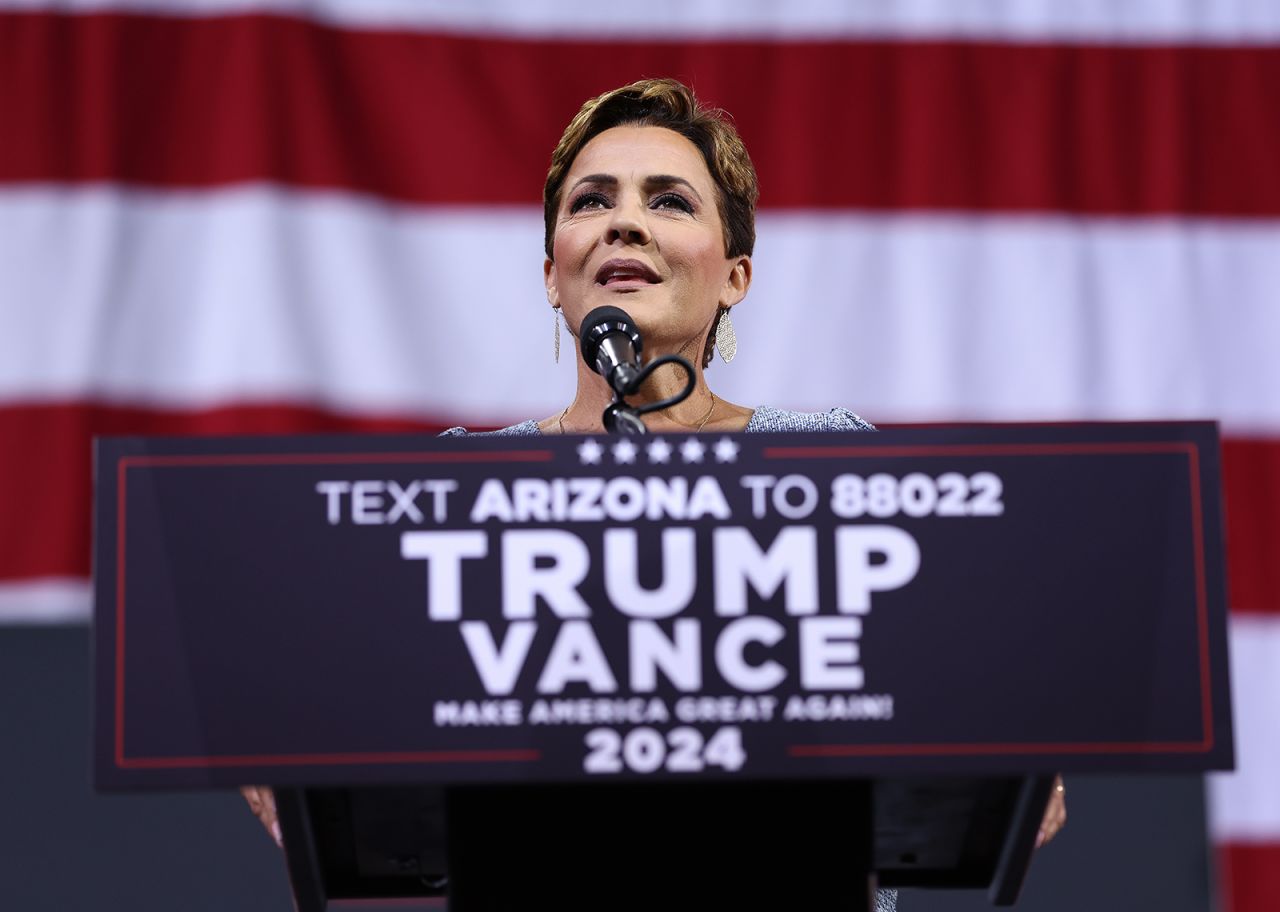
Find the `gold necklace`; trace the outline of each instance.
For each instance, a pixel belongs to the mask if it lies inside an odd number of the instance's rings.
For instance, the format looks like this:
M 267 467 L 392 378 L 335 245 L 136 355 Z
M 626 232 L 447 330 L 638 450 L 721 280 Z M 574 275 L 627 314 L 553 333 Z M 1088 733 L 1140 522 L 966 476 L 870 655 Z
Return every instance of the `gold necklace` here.
M 694 432 L 701 432 L 711 417 L 715 409 L 717 402 L 714 392 L 712 392 L 710 406 L 707 412 L 703 417 L 701 421 L 696 428 Z
M 717 402 L 714 392 L 712 392 L 710 406 L 708 410 L 694 430 L 695 433 L 701 432 L 710 419 L 715 409 Z M 556 419 L 558 431 L 561 436 L 566 434 L 563 423 L 563 419 L 571 407 L 572 403 L 565 408 Z

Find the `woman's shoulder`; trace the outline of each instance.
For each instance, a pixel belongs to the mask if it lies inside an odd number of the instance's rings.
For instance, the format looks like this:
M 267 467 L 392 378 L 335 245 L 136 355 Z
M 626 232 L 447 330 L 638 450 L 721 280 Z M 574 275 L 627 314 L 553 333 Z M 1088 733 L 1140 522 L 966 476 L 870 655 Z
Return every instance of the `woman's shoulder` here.
M 874 425 L 847 409 L 838 407 L 822 412 L 795 412 L 761 405 L 756 409 L 744 430 L 750 432 L 855 431 L 875 431 Z
M 745 432 L 867 431 L 875 431 L 875 426 L 848 409 L 838 407 L 822 412 L 795 412 L 767 406 L 761 406 L 756 408 L 744 429 Z M 441 436 L 537 436 L 542 433 L 536 420 L 531 419 L 494 431 L 472 432 L 461 426 L 450 428 L 442 432 Z
M 478 432 L 468 431 L 465 427 L 457 426 L 445 430 L 439 435 L 448 437 L 463 436 L 536 436 L 542 433 L 536 420 L 530 419 L 520 423 L 492 431 Z

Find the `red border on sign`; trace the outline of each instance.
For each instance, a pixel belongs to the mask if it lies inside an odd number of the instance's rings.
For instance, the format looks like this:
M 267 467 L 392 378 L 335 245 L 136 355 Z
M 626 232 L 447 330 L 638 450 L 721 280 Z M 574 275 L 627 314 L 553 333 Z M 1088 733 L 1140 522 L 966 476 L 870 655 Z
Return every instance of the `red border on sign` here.
M 1147 442 L 1139 443 L 873 446 L 763 447 L 764 459 L 811 459 L 884 457 L 1108 455 L 1170 453 L 1188 457 L 1195 576 L 1203 738 L 1199 741 L 1132 742 L 873 744 L 798 744 L 787 747 L 792 757 L 972 756 L 998 754 L 1124 754 L 1207 753 L 1214 744 L 1203 529 L 1203 512 L 1198 445 L 1191 442 Z M 311 766 L 383 763 L 390 764 L 505 762 L 536 762 L 542 755 L 536 748 L 498 750 L 157 757 L 126 757 L 124 752 L 125 570 L 125 525 L 127 470 L 131 468 L 175 467 L 218 467 L 260 465 L 386 464 L 470 462 L 546 462 L 555 458 L 552 450 L 515 450 L 480 452 L 427 452 L 348 454 L 249 454 L 234 456 L 142 456 L 121 458 L 117 466 L 117 521 L 115 763 L 121 769 L 168 769 L 249 766 Z
M 391 764 L 512 762 L 534 762 L 542 757 L 536 748 L 493 750 L 406 752 L 320 753 L 305 754 L 148 757 L 127 757 L 124 748 L 125 706 L 125 597 L 127 470 L 133 468 L 271 466 L 360 464 L 402 464 L 478 462 L 546 462 L 555 458 L 552 450 L 476 451 L 308 454 L 179 455 L 122 457 L 117 464 L 117 544 L 114 762 L 119 769 L 170 769 L 251 766 L 315 766 L 382 763 Z
M 1199 651 L 1202 735 L 1201 741 L 1149 742 L 991 743 L 987 744 L 949 743 L 927 744 L 801 744 L 788 746 L 788 755 L 798 757 L 904 756 L 1073 753 L 1082 754 L 1164 753 L 1208 753 L 1214 745 L 1207 607 L 1207 592 L 1202 523 L 1203 513 L 1198 445 L 1192 442 L 1157 442 L 1058 444 L 965 444 L 888 446 L 884 447 L 849 445 L 794 447 L 765 447 L 763 453 L 764 459 L 817 459 L 867 457 L 951 457 L 1157 454 L 1162 453 L 1187 455 L 1191 498 L 1193 551 L 1196 587 L 1196 616 Z

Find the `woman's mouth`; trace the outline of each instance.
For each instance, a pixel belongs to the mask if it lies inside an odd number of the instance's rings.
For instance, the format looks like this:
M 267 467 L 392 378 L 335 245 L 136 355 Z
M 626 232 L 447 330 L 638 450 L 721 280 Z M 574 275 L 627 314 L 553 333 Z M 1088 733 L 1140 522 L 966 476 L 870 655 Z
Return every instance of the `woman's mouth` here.
M 653 268 L 638 260 L 614 258 L 604 263 L 596 273 L 595 282 L 600 285 L 619 288 L 636 287 L 659 283 L 661 279 Z

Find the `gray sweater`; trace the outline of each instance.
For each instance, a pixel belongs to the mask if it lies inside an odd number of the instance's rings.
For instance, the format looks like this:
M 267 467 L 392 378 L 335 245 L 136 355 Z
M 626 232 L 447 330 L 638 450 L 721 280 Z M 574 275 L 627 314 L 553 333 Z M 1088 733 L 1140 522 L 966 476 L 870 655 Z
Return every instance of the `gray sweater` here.
M 826 412 L 805 413 L 788 411 L 761 405 L 753 413 L 743 432 L 864 431 L 874 431 L 874 426 L 849 410 L 842 408 L 834 408 Z M 488 433 L 496 435 L 525 436 L 537 435 L 541 433 L 535 420 L 531 419 L 514 425 Z M 443 432 L 442 436 L 462 436 L 470 433 L 463 427 L 453 427 Z

